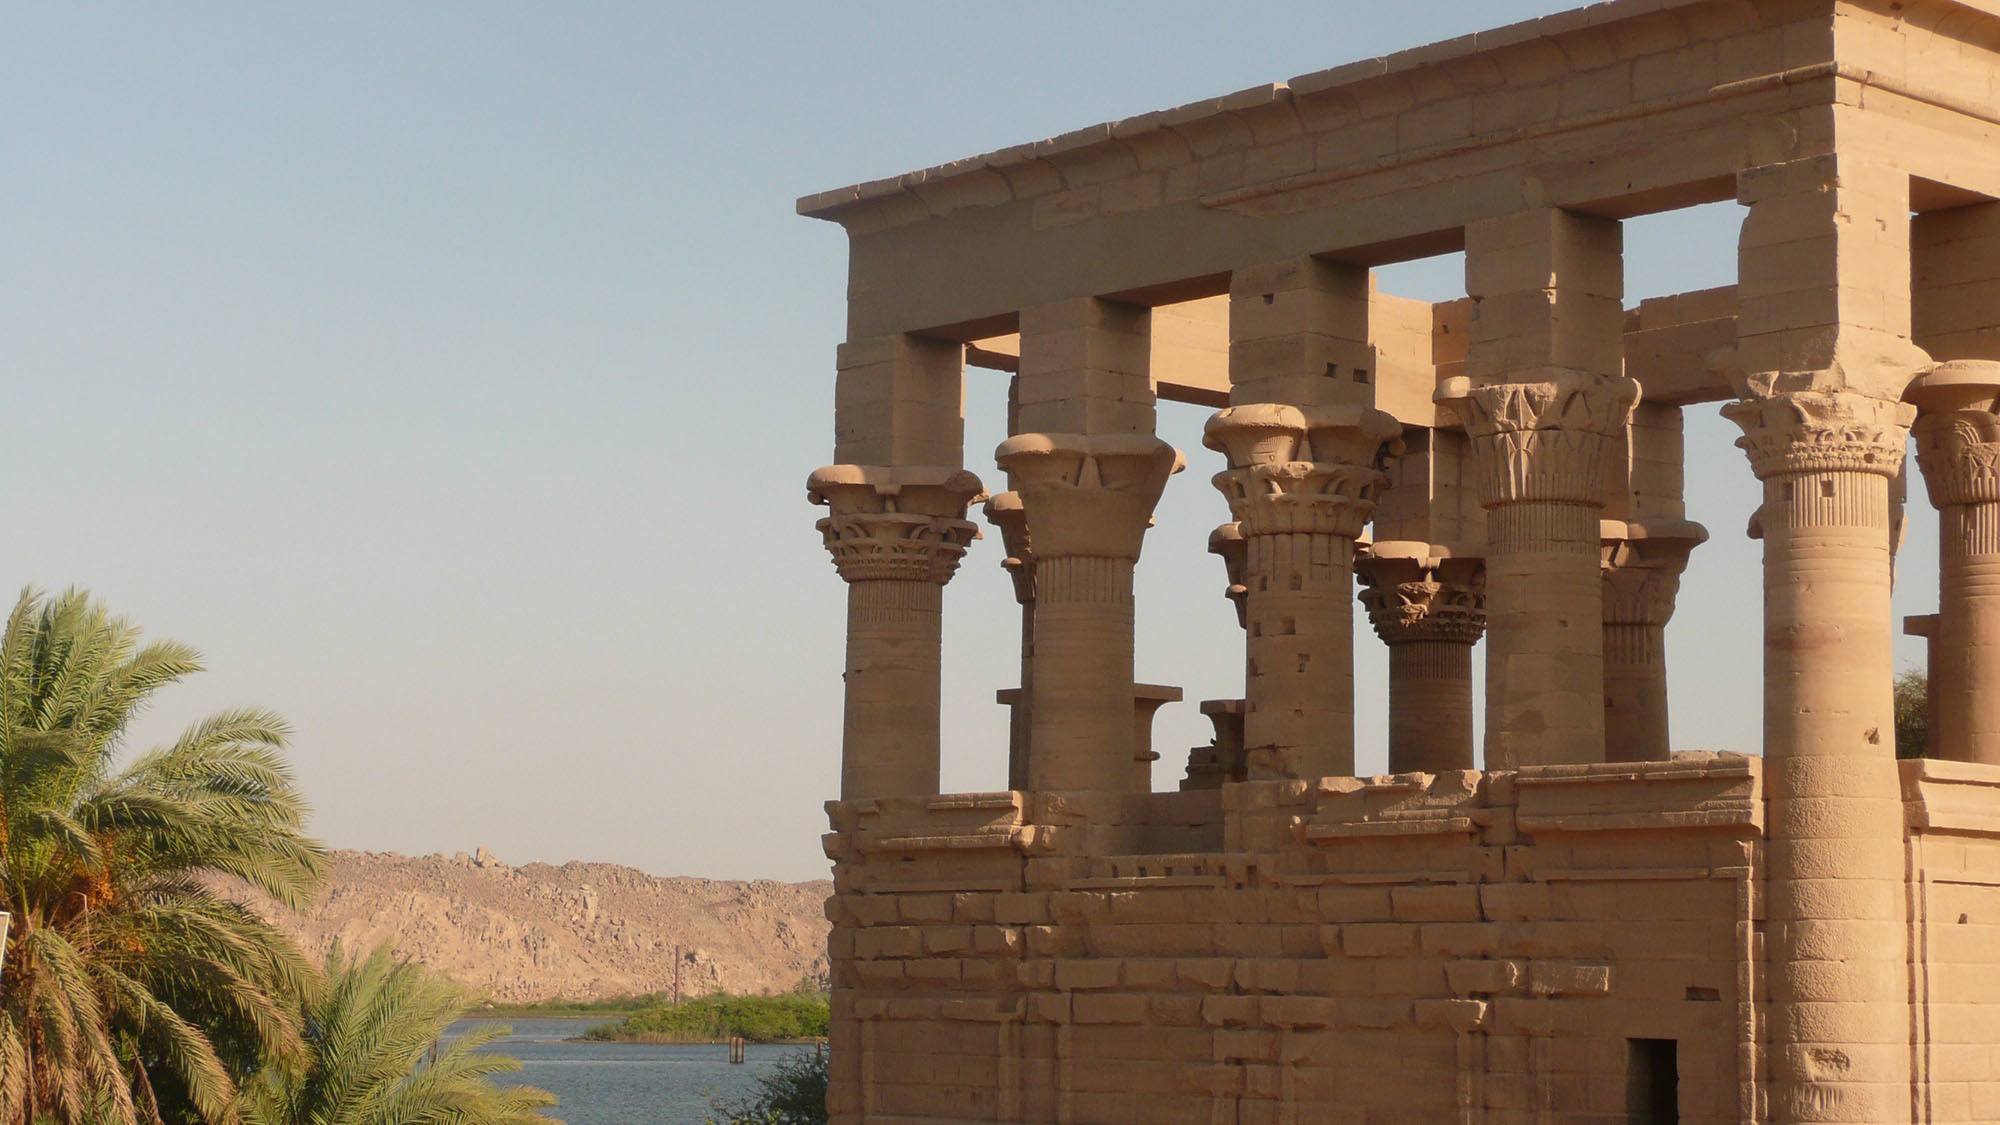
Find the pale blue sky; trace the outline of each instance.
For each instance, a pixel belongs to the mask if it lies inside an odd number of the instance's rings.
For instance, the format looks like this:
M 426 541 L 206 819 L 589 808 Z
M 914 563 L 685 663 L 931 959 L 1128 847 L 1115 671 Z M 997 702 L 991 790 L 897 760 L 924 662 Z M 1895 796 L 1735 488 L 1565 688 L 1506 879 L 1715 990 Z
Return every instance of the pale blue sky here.
M 1557 10 L 1566 4 L 1500 0 L 1247 6 L 1202 1 L 1140 4 L 13 5 L 0 51 L 0 365 L 8 392 L 0 476 L 10 507 L 0 586 L 84 584 L 150 629 L 203 647 L 213 671 L 165 698 L 142 732 L 155 738 L 201 711 L 241 702 L 276 706 L 297 724 L 296 759 L 322 835 L 335 845 L 420 852 L 489 846 L 505 860 L 614 860 L 665 873 L 802 878 L 823 873 L 821 802 L 836 790 L 842 590 L 815 538 L 801 483 L 830 454 L 832 359 L 842 320 L 845 242 L 837 227 L 794 217 L 796 196 Z M 1709 524 L 1670 633 L 1677 747 L 1756 749 L 1759 689 L 1757 548 L 1742 537 L 1756 486 L 1711 408 L 1690 418 L 1690 515 Z M 1240 642 L 1205 535 L 1225 515 L 1194 407 L 1164 407 L 1161 428 L 1193 461 L 1169 491 L 1140 569 L 1140 677 L 1188 689 L 1158 720 L 1162 788 L 1207 730 L 1194 701 L 1241 693 Z M 946 786 L 970 790 L 1003 785 L 1005 717 L 990 693 L 1014 680 L 1016 616 L 994 537 L 977 545 L 947 597 Z M 1631 298 L 1731 281 L 1734 235 L 1727 207 L 1630 225 Z M 1384 659 L 1366 627 L 1357 641 L 1361 765 L 1382 768 Z M 990 480 L 1004 394 L 1002 376 L 972 372 L 967 465 Z M 1898 612 L 1934 605 L 1934 518 L 1919 497 Z M 1384 285 L 1421 298 L 1455 296 L 1462 281 L 1447 261 L 1391 270 Z

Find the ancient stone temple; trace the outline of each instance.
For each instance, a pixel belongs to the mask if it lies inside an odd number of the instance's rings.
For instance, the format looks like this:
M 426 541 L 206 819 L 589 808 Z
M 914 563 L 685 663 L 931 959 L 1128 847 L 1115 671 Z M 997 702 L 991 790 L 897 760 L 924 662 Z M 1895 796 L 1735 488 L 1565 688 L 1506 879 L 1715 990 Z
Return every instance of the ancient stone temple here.
M 832 804 L 835 1120 L 846 1122 L 1293 1123 L 2000 1122 L 2000 5 L 1988 0 L 1618 0 L 803 199 L 800 212 L 842 224 L 851 242 L 847 340 L 838 349 L 834 460 L 807 483 L 848 599 L 841 795 Z M 1684 568 L 1710 534 L 1683 510 L 1682 408 L 1715 401 L 1743 433 L 1729 470 L 1762 493 L 1764 740 L 1741 753 L 1673 752 L 1663 642 Z M 1133 682 L 1133 573 L 1168 476 L 1191 466 L 1214 477 L 1220 526 L 1210 540 L 1243 628 L 1246 698 L 1199 702 L 1216 729 L 1173 791 L 1152 792 L 1151 714 L 1179 692 Z M 1009 568 L 1021 614 L 1007 792 L 940 793 L 942 589 L 964 561 Z M 1894 758 L 1890 585 L 1911 435 L 1921 490 L 1941 513 L 1940 612 L 1910 623 L 1932 646 L 1934 740 L 1928 759 Z M 1622 221 L 1729 199 L 1743 207 L 1734 287 L 1628 301 Z M 968 366 L 1012 377 L 1010 435 L 990 458 L 963 450 L 962 394 Z M 1373 281 L 1374 267 L 1462 250 L 1466 297 L 1435 304 L 1392 295 Z M 1213 407 L 1200 450 L 1175 450 L 1154 435 L 1157 399 Z M 1356 709 L 1387 711 L 1389 775 L 1354 777 Z M 1388 698 L 1357 697 L 1351 679 L 1357 626 L 1390 649 Z M 1484 675 L 1483 747 L 1474 747 L 1473 676 Z

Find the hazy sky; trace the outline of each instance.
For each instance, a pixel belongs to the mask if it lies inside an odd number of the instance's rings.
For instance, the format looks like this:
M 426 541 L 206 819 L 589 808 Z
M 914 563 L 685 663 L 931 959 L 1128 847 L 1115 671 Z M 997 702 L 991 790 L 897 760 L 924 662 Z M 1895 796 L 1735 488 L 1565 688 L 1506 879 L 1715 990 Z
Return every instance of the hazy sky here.
M 802 480 L 830 456 L 833 353 L 842 321 L 845 244 L 838 227 L 795 217 L 794 197 L 1569 7 L 1521 0 L 1262 5 L 1065 3 L 699 4 L 11 5 L 0 53 L 0 367 L 7 391 L 0 471 L 10 510 L 0 584 L 85 585 L 149 630 L 201 646 L 212 670 L 164 697 L 139 734 L 156 740 L 207 709 L 256 702 L 289 715 L 318 833 L 335 845 L 422 853 L 488 846 L 508 862 L 589 858 L 671 873 L 802 878 L 823 874 L 821 802 L 837 788 L 843 590 L 814 534 Z M 1676 747 L 1756 750 L 1759 726 L 1759 553 L 1742 534 L 1757 488 L 1713 407 L 1689 412 L 1690 510 L 1715 536 L 1695 556 L 1669 637 Z M 1241 694 L 1241 640 L 1204 537 L 1227 512 L 1207 480 L 1221 462 L 1198 445 L 1204 410 L 1163 404 L 1160 429 L 1193 463 L 1171 486 L 1139 572 L 1139 677 L 1185 687 L 1188 701 L 1160 714 L 1161 788 L 1209 733 L 1195 701 Z M 1005 715 L 991 693 L 1015 680 L 1017 618 L 994 535 L 977 545 L 947 595 L 945 784 L 956 790 L 1004 785 Z M 1628 224 L 1630 299 L 1733 280 L 1733 205 Z M 1385 660 L 1365 621 L 1356 645 L 1361 768 L 1383 768 Z M 971 372 L 967 465 L 992 482 L 1005 377 Z M 1918 489 L 1897 612 L 1935 606 L 1935 519 Z M 1388 270 L 1384 287 L 1428 299 L 1461 294 L 1459 264 L 1446 260 Z

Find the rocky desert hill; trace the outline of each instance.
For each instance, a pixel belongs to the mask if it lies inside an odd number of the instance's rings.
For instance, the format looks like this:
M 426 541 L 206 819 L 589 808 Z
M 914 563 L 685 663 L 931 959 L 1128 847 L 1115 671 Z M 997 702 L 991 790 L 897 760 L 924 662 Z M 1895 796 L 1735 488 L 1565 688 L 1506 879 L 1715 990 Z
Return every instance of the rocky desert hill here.
M 741 882 L 654 876 L 628 867 L 591 863 L 506 865 L 482 849 L 474 856 L 425 856 L 343 851 L 331 853 L 329 884 L 312 912 L 295 916 L 251 895 L 254 904 L 318 956 L 336 940 L 352 950 L 390 941 L 395 949 L 503 1002 L 591 999 L 671 990 L 676 946 L 681 948 L 683 993 L 788 991 L 804 977 L 823 978 L 827 970 L 825 903 L 831 883 Z

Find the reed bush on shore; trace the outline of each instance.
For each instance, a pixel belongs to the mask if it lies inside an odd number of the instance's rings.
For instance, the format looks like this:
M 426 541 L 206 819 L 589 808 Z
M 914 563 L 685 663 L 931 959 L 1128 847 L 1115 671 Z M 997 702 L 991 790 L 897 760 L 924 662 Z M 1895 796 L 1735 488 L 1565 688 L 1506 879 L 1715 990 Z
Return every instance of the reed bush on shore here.
M 826 995 L 794 993 L 774 996 L 746 996 L 719 993 L 651 1007 L 620 1020 L 593 1026 L 582 1037 L 600 1041 L 655 1041 L 696 1042 L 715 1041 L 738 1037 L 761 1043 L 818 1039 L 828 1035 L 829 1007 Z

